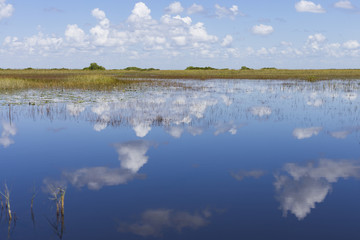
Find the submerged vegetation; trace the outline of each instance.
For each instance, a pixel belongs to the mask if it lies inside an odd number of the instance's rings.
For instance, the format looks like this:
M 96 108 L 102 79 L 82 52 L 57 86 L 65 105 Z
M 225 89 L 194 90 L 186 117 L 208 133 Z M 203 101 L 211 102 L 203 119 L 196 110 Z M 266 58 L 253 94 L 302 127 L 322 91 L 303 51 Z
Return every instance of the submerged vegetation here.
M 7 69 L 0 70 L 0 90 L 5 91 L 21 89 L 68 89 L 91 90 L 125 90 L 137 84 L 146 82 L 152 86 L 156 85 L 173 84 L 168 81 L 154 81 L 160 79 L 198 79 L 202 80 L 211 79 L 263 79 L 286 80 L 292 79 L 297 80 L 315 81 L 337 79 L 360 79 L 360 69 L 335 69 L 313 70 L 296 70 L 278 69 L 270 67 L 256 70 L 244 66 L 237 70 L 229 69 L 217 69 L 210 67 L 189 67 L 185 70 L 161 70 L 150 68 L 145 69 L 134 67 L 129 67 L 122 70 L 111 70 L 93 71 L 91 66 L 83 70 L 53 69 L 31 69 L 15 70 Z

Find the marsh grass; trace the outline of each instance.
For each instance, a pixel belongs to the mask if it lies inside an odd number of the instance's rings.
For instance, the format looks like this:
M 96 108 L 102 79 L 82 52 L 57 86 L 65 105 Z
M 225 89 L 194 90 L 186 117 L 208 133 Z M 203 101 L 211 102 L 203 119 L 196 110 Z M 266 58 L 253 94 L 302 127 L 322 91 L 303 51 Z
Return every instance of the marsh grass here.
M 204 69 L 180 70 L 153 70 L 149 71 L 135 70 L 105 70 L 101 71 L 56 69 L 48 70 L 37 69 L 21 70 L 0 70 L 0 91 L 6 91 L 22 89 L 69 89 L 92 90 L 102 90 L 106 91 L 113 90 L 125 90 L 132 88 L 136 85 L 149 86 L 167 85 L 171 86 L 176 83 L 173 81 L 158 81 L 166 79 L 197 79 L 201 80 L 214 79 L 243 79 L 296 80 L 303 80 L 313 82 L 322 80 L 343 79 L 360 79 L 360 69 L 336 69 L 314 70 L 293 70 L 268 68 L 258 70 L 246 69 L 235 70 L 223 69 L 215 69 L 208 70 Z

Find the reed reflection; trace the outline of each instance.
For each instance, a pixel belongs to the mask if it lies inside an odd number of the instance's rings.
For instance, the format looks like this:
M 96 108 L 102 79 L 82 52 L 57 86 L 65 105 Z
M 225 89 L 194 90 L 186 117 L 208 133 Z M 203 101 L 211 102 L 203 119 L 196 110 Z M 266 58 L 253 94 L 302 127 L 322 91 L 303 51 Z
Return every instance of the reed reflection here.
M 185 211 L 178 211 L 171 209 L 148 209 L 142 213 L 141 218 L 138 222 L 132 223 L 121 222 L 117 230 L 120 232 L 128 232 L 144 237 L 162 237 L 164 233 L 170 230 L 175 230 L 179 233 L 184 229 L 190 229 L 195 230 L 201 227 L 207 226 L 210 222 L 209 220 L 212 216 L 212 212 L 208 210 L 205 210 L 198 212 L 193 213 Z

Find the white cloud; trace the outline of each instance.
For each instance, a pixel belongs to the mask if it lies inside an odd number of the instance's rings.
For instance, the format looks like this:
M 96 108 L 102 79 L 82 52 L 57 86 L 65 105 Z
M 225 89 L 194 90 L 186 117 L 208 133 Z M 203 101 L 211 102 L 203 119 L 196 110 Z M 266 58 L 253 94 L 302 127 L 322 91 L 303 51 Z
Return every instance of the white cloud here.
M 194 3 L 193 5 L 188 8 L 187 12 L 189 15 L 199 13 L 204 12 L 204 9 L 202 5 L 199 5 Z
M 301 12 L 321 13 L 324 13 L 325 11 L 320 4 L 315 4 L 314 2 L 310 1 L 301 0 L 301 1 L 296 3 L 295 5 L 296 11 Z
M 195 41 L 206 42 L 215 42 L 219 39 L 215 36 L 211 35 L 210 36 L 207 32 L 205 28 L 203 23 L 199 22 L 189 28 L 189 32 L 191 36 Z
M 258 106 L 256 107 L 252 107 L 250 110 L 253 115 L 261 117 L 271 115 L 272 111 L 271 108 L 262 106 Z
M 259 24 L 261 25 L 257 25 L 252 28 L 252 32 L 255 34 L 262 35 L 266 35 L 270 34 L 275 31 L 274 30 L 272 26 L 268 25 L 267 25 Z
M 233 5 L 231 8 L 227 8 L 216 4 L 215 7 L 216 12 L 216 16 L 219 18 L 229 17 L 229 18 L 233 19 L 239 14 L 239 10 L 237 5 Z M 241 13 L 240 15 L 242 15 Z
M 128 21 L 132 23 L 146 22 L 152 19 L 151 14 L 150 16 L 151 10 L 142 2 L 138 2 L 140 3 L 136 3 L 133 10 L 132 9 L 132 14 L 129 16 Z
M 14 7 L 10 4 L 8 4 L 7 5 L 6 0 L 0 0 L 0 21 L 5 18 L 7 18 L 11 17 L 14 11 Z
M 59 49 L 63 46 L 63 42 L 64 42 L 62 38 L 58 38 L 54 36 L 46 36 L 42 33 L 40 32 L 36 35 L 34 35 L 30 37 L 26 37 L 23 41 L 21 41 L 16 37 L 11 37 L 9 36 L 5 38 L 3 45 L 9 48 L 10 50 L 15 51 L 24 51 L 29 53 L 30 54 L 34 54 L 36 53 L 41 55 L 45 55 L 49 52 L 58 50 Z
M 343 160 L 336 161 L 329 159 L 320 159 L 317 163 L 311 162 L 304 166 L 300 166 L 294 163 L 286 164 L 284 168 L 285 174 L 275 176 L 276 180 L 274 184 L 277 194 L 277 198 L 280 203 L 280 207 L 282 210 L 285 217 L 288 211 L 292 213 L 300 220 L 304 219 L 311 211 L 311 209 L 315 208 L 317 203 L 320 203 L 324 201 L 327 195 L 332 189 L 331 184 L 336 182 L 341 178 L 360 177 L 360 166 L 358 162 Z
M 180 2 L 175 2 L 171 3 L 166 9 L 166 13 L 167 12 L 170 14 L 179 14 L 183 12 L 184 10 L 184 9 L 181 4 Z
M 354 9 L 354 7 L 351 2 L 347 0 L 342 0 L 344 1 L 339 1 L 334 4 L 335 7 L 337 8 L 350 9 Z
M 343 42 L 343 47 L 347 49 L 356 49 L 360 47 L 360 43 L 356 40 L 350 40 L 348 41 L 344 43 Z
M 293 134 L 293 136 L 300 140 L 303 139 L 309 138 L 313 136 L 317 136 L 320 132 L 323 129 L 320 127 L 312 127 L 310 128 L 298 128 L 294 129 Z
M 231 45 L 233 41 L 233 37 L 230 35 L 226 35 L 221 44 L 221 46 L 226 47 L 232 46 Z
M 211 215 L 211 211 L 204 211 L 201 213 L 191 213 L 183 211 L 178 211 L 167 209 L 150 209 L 143 213 L 140 221 L 133 224 L 121 223 L 117 231 L 124 232 L 130 232 L 140 236 L 147 237 L 151 236 L 156 237 L 161 237 L 165 231 L 170 229 L 174 229 L 180 232 L 184 229 L 190 228 L 191 229 L 197 229 L 201 227 L 205 226 L 209 223 L 208 219 Z
M 121 53 L 123 57 L 130 59 L 135 59 L 144 58 L 151 55 L 151 51 L 156 51 L 157 56 L 162 57 L 184 56 L 189 55 L 203 57 L 213 57 L 221 55 L 217 48 L 224 44 L 230 44 L 230 37 L 227 37 L 222 43 L 218 37 L 209 33 L 203 23 L 199 22 L 193 23 L 192 19 L 188 16 L 182 17 L 178 15 L 174 16 L 167 14 L 161 17 L 159 21 L 155 20 L 151 17 L 151 10 L 142 2 L 137 2 L 126 22 L 123 23 L 121 28 L 116 25 L 112 25 L 107 17 L 105 12 L 97 8 L 91 11 L 92 16 L 98 20 L 98 23 L 87 32 L 82 29 L 76 24 L 68 24 L 64 32 L 64 39 L 53 35 L 40 34 L 22 39 L 15 37 L 9 36 L 5 38 L 1 51 L 11 53 L 18 52 L 32 54 L 40 54 L 45 57 L 49 54 L 68 55 L 73 55 L 77 52 L 96 54 L 114 54 L 114 52 Z
M 2 126 L 3 130 L 0 139 L 0 145 L 1 145 L 5 148 L 9 147 L 12 144 L 14 144 L 14 140 L 9 137 L 14 136 L 15 136 L 17 132 L 17 129 L 15 125 L 6 122 L 2 122 Z
M 79 43 L 83 43 L 84 42 L 86 38 L 86 34 L 85 33 L 82 29 L 77 26 L 77 24 L 72 24 L 74 25 L 69 24 L 66 29 L 65 34 L 66 39 L 69 41 L 74 41 Z

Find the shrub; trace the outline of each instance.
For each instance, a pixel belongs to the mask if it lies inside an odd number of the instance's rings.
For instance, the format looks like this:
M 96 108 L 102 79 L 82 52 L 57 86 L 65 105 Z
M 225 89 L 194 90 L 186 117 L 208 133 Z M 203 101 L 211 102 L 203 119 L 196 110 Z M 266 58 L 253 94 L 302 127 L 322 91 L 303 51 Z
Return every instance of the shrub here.
M 101 66 L 96 63 L 91 63 L 89 67 L 84 68 L 83 70 L 105 70 L 105 67 Z
M 187 70 L 215 70 L 217 69 L 208 66 L 206 67 L 198 67 L 190 66 L 185 69 Z
M 243 66 L 242 65 L 241 70 L 252 70 L 252 69 L 245 66 Z

